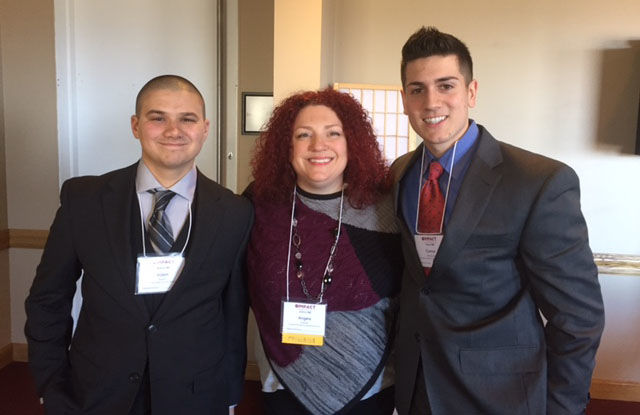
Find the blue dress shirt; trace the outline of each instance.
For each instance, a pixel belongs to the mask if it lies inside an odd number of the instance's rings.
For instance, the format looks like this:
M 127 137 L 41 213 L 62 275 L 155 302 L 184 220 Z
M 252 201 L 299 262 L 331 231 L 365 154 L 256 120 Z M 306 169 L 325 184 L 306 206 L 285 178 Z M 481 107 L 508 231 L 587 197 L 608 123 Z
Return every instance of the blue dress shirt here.
M 428 176 L 429 166 L 432 161 L 438 161 L 445 170 L 438 181 L 442 194 L 446 195 L 449 176 L 452 176 L 445 210 L 445 227 L 449 220 L 462 183 L 476 148 L 477 139 L 479 135 L 478 125 L 471 119 L 470 124 L 466 132 L 458 141 L 455 152 L 455 159 L 453 163 L 453 174 L 451 175 L 451 165 L 453 154 L 453 146 L 443 156 L 438 159 L 434 156 L 424 147 L 424 143 L 420 144 L 416 150 L 420 155 L 413 164 L 407 170 L 400 184 L 400 210 L 410 231 L 415 234 L 417 210 L 420 190 Z M 423 174 L 420 178 L 421 158 L 424 149 L 424 159 Z

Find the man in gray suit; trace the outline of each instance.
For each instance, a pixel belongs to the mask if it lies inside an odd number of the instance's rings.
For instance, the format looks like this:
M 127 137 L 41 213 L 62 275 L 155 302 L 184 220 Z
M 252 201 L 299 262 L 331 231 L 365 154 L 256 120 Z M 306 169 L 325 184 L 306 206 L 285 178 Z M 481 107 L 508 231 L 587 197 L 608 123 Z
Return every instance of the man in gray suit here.
M 404 110 L 423 144 L 394 163 L 397 213 L 402 223 L 402 240 L 406 266 L 403 276 L 397 345 L 396 404 L 400 414 L 491 414 L 584 414 L 595 357 L 604 323 L 603 304 L 594 261 L 588 243 L 587 228 L 581 212 L 578 178 L 573 170 L 562 163 L 495 140 L 486 129 L 468 118 L 468 109 L 475 106 L 478 82 L 472 78 L 472 60 L 466 46 L 454 36 L 424 27 L 412 35 L 403 47 L 401 68 Z

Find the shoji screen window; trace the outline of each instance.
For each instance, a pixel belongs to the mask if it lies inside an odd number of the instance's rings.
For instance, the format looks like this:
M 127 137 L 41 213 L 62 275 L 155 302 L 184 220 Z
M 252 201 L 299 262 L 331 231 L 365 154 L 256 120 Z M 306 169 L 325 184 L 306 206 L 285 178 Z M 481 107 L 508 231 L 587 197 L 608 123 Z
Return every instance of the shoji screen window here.
M 370 115 L 380 148 L 385 158 L 389 163 L 400 156 L 415 148 L 415 133 L 411 130 L 407 117 L 404 113 L 402 102 L 400 86 L 384 86 L 361 84 L 335 83 L 334 89 L 350 94 L 361 103 Z

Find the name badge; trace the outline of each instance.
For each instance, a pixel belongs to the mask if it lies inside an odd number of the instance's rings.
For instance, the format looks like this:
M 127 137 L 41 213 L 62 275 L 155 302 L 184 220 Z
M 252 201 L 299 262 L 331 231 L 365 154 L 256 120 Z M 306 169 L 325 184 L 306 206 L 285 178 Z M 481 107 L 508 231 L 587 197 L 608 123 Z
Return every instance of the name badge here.
M 282 302 L 282 322 L 281 326 L 282 338 L 282 343 L 312 346 L 322 346 L 325 332 L 325 328 L 326 310 L 327 304 L 320 304 L 314 303 L 283 301 Z
M 137 261 L 137 266 L 136 287 L 135 294 L 145 294 L 164 293 L 170 290 L 177 278 L 184 264 L 184 257 L 180 254 L 176 254 L 156 256 L 138 256 Z
M 443 239 L 443 234 L 430 234 L 428 235 L 414 235 L 415 246 L 422 266 L 426 268 L 431 268 L 440 245 Z

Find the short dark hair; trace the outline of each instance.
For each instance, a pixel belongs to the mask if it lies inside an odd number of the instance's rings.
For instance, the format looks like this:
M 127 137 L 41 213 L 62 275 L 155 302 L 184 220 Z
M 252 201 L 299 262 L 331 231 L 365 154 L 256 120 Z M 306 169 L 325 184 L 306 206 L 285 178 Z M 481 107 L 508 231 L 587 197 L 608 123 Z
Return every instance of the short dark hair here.
M 177 75 L 166 74 L 155 77 L 147 82 L 139 91 L 136 98 L 135 109 L 136 116 L 140 116 L 141 109 L 143 100 L 148 93 L 153 91 L 162 89 L 177 90 L 186 90 L 197 94 L 200 98 L 202 102 L 202 114 L 203 118 L 206 118 L 205 111 L 205 105 L 203 96 L 194 84 L 185 78 Z
M 409 62 L 418 59 L 438 55 L 442 56 L 453 55 L 457 57 L 461 73 L 463 74 L 467 86 L 473 78 L 473 68 L 472 59 L 468 48 L 461 40 L 450 34 L 441 32 L 436 28 L 431 26 L 427 27 L 422 27 L 411 35 L 402 48 L 401 77 L 403 89 L 406 81 L 406 67 Z

